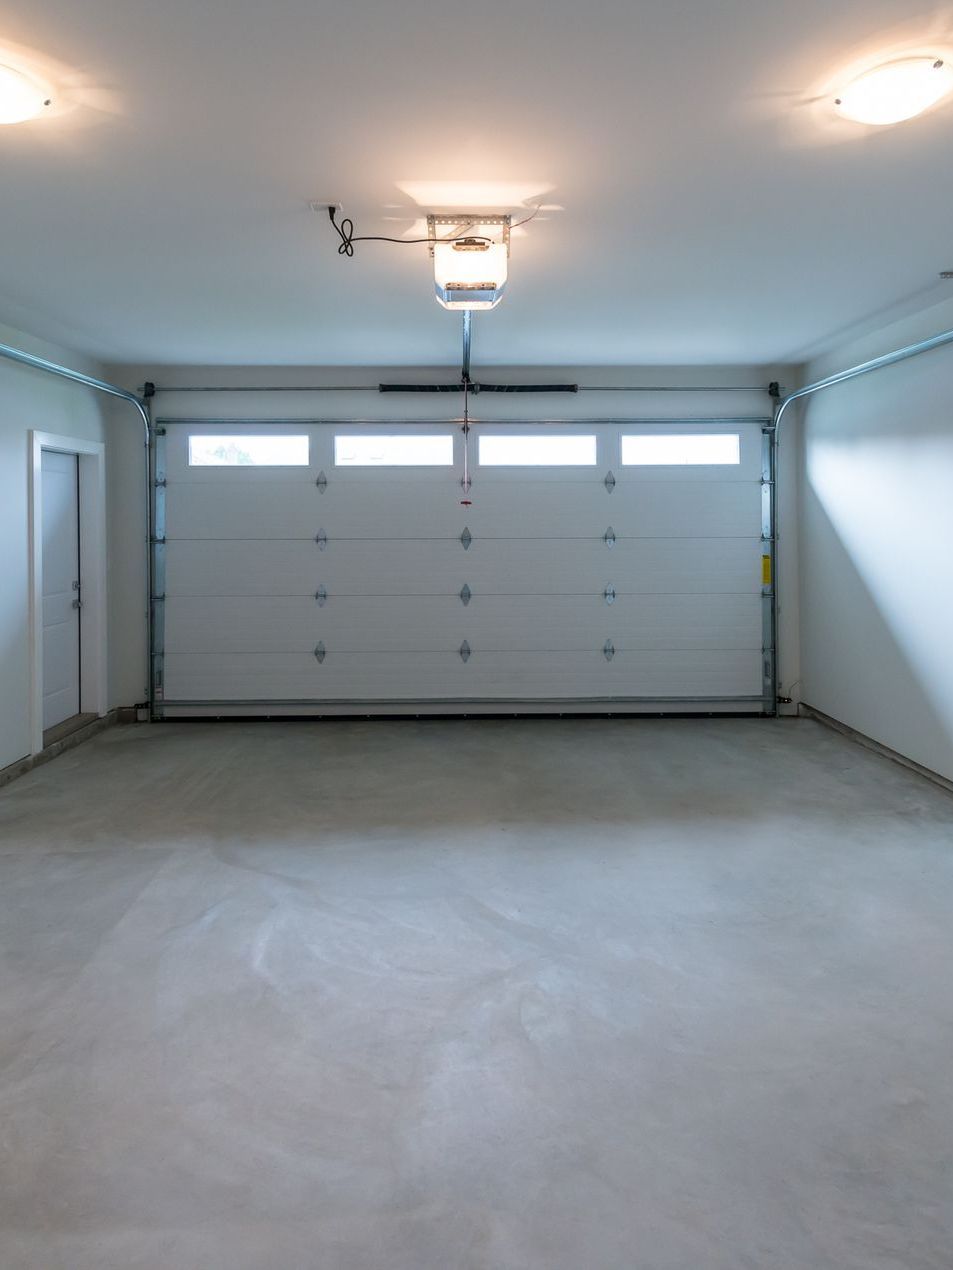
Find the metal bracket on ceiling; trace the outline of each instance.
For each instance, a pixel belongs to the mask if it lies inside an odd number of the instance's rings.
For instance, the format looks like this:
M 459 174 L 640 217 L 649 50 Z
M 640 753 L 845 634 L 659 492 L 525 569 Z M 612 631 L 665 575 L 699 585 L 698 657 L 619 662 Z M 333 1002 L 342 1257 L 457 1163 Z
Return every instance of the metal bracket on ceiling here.
M 512 219 L 511 214 L 494 214 L 474 212 L 472 213 L 428 214 L 427 221 L 430 255 L 434 256 L 434 245 L 438 240 L 452 241 L 469 236 L 471 232 L 483 226 L 500 226 L 502 231 L 502 241 L 506 248 L 508 257 L 510 253 L 510 234 Z M 452 232 L 439 235 L 438 239 L 437 227 L 450 227 Z

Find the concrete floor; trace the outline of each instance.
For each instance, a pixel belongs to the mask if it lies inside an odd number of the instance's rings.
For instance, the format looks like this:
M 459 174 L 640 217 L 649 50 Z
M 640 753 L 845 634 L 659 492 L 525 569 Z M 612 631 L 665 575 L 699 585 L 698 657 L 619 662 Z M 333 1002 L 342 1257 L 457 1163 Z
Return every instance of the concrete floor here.
M 536 721 L 180 724 L 113 729 L 0 791 L 0 1263 L 9 1270 L 946 1270 L 953 1266 L 953 797 L 811 721 Z

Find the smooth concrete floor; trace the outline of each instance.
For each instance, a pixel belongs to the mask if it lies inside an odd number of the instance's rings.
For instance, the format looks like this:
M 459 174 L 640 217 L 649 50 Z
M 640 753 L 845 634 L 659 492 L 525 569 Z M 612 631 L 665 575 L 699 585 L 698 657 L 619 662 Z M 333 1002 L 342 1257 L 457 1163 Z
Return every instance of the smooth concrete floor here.
M 178 724 L 114 728 L 0 791 L 0 1259 L 4 1270 L 946 1270 L 953 1266 L 953 796 L 811 721 L 569 720 Z

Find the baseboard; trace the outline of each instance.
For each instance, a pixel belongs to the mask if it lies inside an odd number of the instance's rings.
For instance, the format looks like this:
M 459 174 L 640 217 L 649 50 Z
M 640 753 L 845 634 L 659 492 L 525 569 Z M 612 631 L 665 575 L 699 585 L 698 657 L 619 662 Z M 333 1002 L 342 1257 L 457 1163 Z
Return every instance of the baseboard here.
M 881 756 L 891 760 L 923 777 L 948 792 L 953 794 L 953 781 L 939 774 L 817 709 L 802 702 L 799 707 L 799 716 L 813 719 Z
M 68 750 L 72 749 L 117 723 L 118 710 L 113 709 L 103 716 L 95 718 L 87 724 L 63 737 L 36 754 L 28 756 L 0 770 L 0 788 L 37 767 L 42 765 Z

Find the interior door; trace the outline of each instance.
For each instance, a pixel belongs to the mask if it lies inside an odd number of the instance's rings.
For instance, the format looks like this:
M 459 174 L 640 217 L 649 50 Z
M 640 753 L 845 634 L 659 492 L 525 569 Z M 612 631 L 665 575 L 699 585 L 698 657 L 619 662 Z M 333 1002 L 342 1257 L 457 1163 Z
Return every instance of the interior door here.
M 41 477 L 42 501 L 42 563 L 43 729 L 47 730 L 80 713 L 80 613 L 78 461 L 76 454 L 43 451 Z

